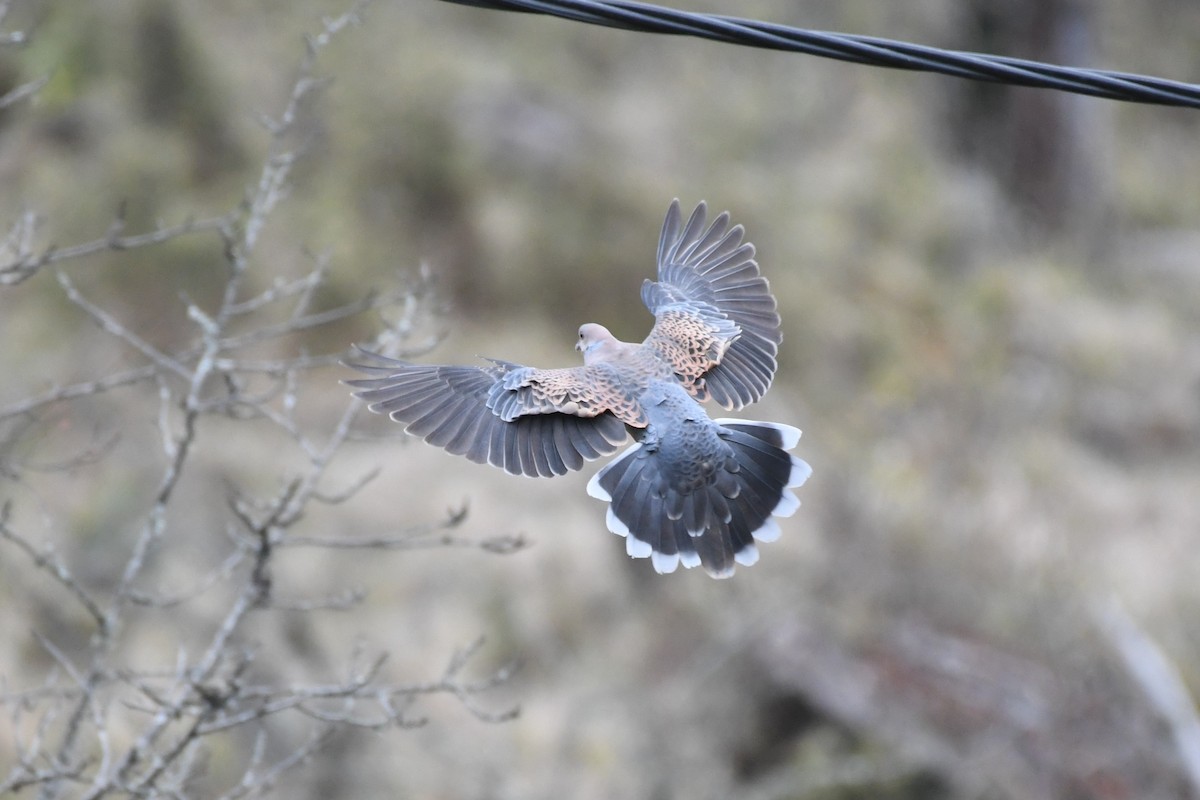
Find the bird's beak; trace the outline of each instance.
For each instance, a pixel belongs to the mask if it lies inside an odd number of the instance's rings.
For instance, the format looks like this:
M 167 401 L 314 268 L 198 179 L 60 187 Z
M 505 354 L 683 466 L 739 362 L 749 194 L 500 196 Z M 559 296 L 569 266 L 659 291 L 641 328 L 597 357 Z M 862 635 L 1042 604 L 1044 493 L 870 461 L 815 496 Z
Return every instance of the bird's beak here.
M 583 343 L 581 340 L 576 342 L 574 346 L 574 349 L 581 352 L 583 349 Z

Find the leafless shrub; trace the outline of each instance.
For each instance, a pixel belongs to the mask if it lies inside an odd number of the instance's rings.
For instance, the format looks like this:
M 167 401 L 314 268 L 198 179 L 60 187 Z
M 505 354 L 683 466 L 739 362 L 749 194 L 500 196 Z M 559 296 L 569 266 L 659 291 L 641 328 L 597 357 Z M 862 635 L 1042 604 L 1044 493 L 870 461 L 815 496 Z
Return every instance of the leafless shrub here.
M 342 352 L 308 353 L 305 335 L 367 313 L 380 317 L 384 331 L 370 346 L 400 354 L 426 351 L 436 339 L 418 333 L 432 310 L 429 282 L 423 272 L 394 289 L 326 308 L 319 300 L 332 259 L 314 256 L 305 275 L 264 280 L 257 247 L 264 227 L 285 199 L 290 171 L 304 149 L 296 133 L 306 97 L 322 84 L 314 74 L 316 58 L 332 38 L 359 20 L 359 5 L 311 36 L 291 92 L 280 115 L 262 120 L 270 140 L 259 172 L 245 200 L 228 212 L 129 235 L 120 214 L 107 232 L 92 241 L 60 249 L 41 244 L 41 220 L 32 210 L 19 215 L 0 244 L 0 285 L 55 280 L 74 309 L 127 349 L 138 365 L 78 382 L 57 384 L 0 409 L 0 558 L 33 567 L 22 586 L 50 599 L 71 624 L 47 626 L 32 612 L 29 648 L 49 665 L 38 685 L 19 685 L 0 674 L 0 765 L 0 796 L 75 797 L 183 797 L 203 785 L 203 794 L 228 798 L 268 795 L 286 772 L 309 761 L 335 738 L 350 730 L 406 728 L 425 723 L 413 703 L 426 694 L 449 694 L 482 721 L 502 721 L 516 712 L 491 710 L 478 696 L 506 678 L 507 667 L 476 681 L 465 675 L 479 640 L 450 657 L 443 672 L 428 681 L 395 682 L 386 669 L 387 654 L 363 645 L 348 654 L 325 654 L 325 663 L 341 662 L 322 676 L 300 680 L 279 674 L 255 637 L 254 621 L 273 615 L 356 609 L 365 595 L 355 588 L 310 598 L 276 581 L 278 554 L 291 548 L 406 550 L 422 547 L 468 546 L 503 554 L 523 545 L 514 537 L 478 540 L 456 533 L 466 509 L 433 523 L 409 525 L 396 532 L 350 537 L 314 528 L 306 518 L 317 507 L 351 502 L 376 471 L 346 480 L 329 469 L 350 436 L 360 403 L 350 400 L 334 419 L 301 412 L 316 380 L 332 379 L 313 370 L 336 363 Z M 141 464 L 156 464 L 129 530 L 107 532 L 105 549 L 122 548 L 114 573 L 101 565 L 81 564 L 69 547 L 77 536 L 66 513 L 39 493 L 35 476 L 108 468 L 116 435 L 88 432 L 66 457 L 42 453 L 48 421 L 74 418 L 79 410 L 101 400 L 142 403 L 152 410 L 158 452 L 141 454 Z M 152 247 L 186 236 L 219 236 L 224 259 L 220 300 L 211 307 L 183 298 L 179 307 L 193 333 L 188 344 L 169 348 L 141 334 L 89 295 L 62 267 L 97 254 Z M 224 554 L 187 585 L 163 588 L 165 565 L 186 557 L 175 551 L 184 495 L 202 442 L 221 446 L 206 421 L 215 417 L 249 430 L 273 429 L 294 446 L 295 457 L 275 459 L 279 473 L 249 486 L 228 478 L 217 537 Z M 220 781 L 209 774 L 209 755 L 220 738 L 237 763 Z M 175 655 L 164 662 L 134 646 L 151 628 Z M 29 84 L 0 97 L 0 108 L 37 88 Z M 0 35 L 0 44 L 19 44 L 22 34 Z M 0 26 L 9 4 L 0 2 Z

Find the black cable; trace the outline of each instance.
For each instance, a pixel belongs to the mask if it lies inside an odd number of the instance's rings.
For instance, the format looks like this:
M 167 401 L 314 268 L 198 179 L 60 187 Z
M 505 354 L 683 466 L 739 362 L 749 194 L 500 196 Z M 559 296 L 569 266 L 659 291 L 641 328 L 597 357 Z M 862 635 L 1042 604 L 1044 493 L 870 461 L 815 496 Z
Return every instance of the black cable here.
M 692 36 L 741 45 L 803 53 L 868 65 L 939 73 L 981 81 L 1053 89 L 1123 101 L 1200 108 L 1200 86 L 1136 74 L 1058 66 L 1045 63 L 985 54 L 946 50 L 876 37 L 807 30 L 756 20 L 689 12 L 627 0 L 444 0 L 453 3 L 493 9 L 537 13 L 635 31 Z

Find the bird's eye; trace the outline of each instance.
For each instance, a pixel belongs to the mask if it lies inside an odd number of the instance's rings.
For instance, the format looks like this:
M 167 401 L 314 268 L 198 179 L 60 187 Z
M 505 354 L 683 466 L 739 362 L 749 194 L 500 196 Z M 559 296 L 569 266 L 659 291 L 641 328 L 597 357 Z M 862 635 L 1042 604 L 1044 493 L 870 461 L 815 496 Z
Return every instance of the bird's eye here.
M 579 338 L 582 339 L 584 338 L 584 333 L 582 332 L 579 333 Z

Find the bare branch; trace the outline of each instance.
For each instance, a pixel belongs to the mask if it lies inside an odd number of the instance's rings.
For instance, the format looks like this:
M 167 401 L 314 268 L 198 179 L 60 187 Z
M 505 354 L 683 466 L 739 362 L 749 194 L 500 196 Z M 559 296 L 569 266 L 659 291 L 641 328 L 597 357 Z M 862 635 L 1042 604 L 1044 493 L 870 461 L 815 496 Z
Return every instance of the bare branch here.
M 1195 793 L 1200 795 L 1200 714 L 1177 666 L 1173 664 L 1161 646 L 1142 629 L 1119 601 L 1113 597 L 1108 603 L 1093 603 L 1092 612 L 1097 626 L 1120 656 L 1130 676 L 1141 690 L 1152 707 L 1168 724 L 1178 755 Z
M 327 250 L 319 254 L 312 255 L 315 265 L 313 270 L 310 274 L 311 279 L 299 294 L 290 315 L 291 319 L 298 319 L 308 314 L 313 302 L 317 288 L 321 285 L 329 268 L 331 256 L 330 251 Z
M 24 32 L 20 31 L 12 31 L 7 33 L 0 33 L 0 46 L 7 46 L 20 45 L 26 43 L 27 38 Z M 11 7 L 11 0 L 0 0 L 0 24 L 6 19 Z
M 94 620 L 101 631 L 106 631 L 108 621 L 98 605 L 76 579 L 53 551 L 47 548 L 40 550 L 25 538 L 15 532 L 8 524 L 11 510 L 11 502 L 5 502 L 0 508 L 0 537 L 13 543 L 29 557 L 37 567 L 49 575 L 72 595 Z
M 290 298 L 297 295 L 306 296 L 312 292 L 320 283 L 323 278 L 323 273 L 322 269 L 317 269 L 300 278 L 288 281 L 279 276 L 275 279 L 270 287 L 258 295 L 231 306 L 229 312 L 233 316 L 237 316 L 249 314 L 271 305 L 281 300 Z
M 460 527 L 467 517 L 468 508 L 465 504 L 458 509 L 451 509 L 445 519 L 438 522 L 414 526 L 394 535 L 361 537 L 292 535 L 281 541 L 279 546 L 290 547 L 315 547 L 333 550 L 352 550 L 363 549 L 401 551 L 451 547 L 476 548 L 498 554 L 511 554 L 527 547 L 530 542 L 521 535 L 504 534 L 480 539 L 452 535 L 445 532 Z
M 219 800 L 238 800 L 242 798 L 262 796 L 273 789 L 284 773 L 307 762 L 318 752 L 328 744 L 338 730 L 337 726 L 327 725 L 315 730 L 305 743 L 261 773 L 254 771 L 261 756 L 261 746 L 256 739 L 255 756 L 238 786 L 221 796 Z
M 6 419 L 35 411 L 42 407 L 59 402 L 95 395 L 117 388 L 131 385 L 152 379 L 158 374 L 158 368 L 152 364 L 134 369 L 116 373 L 92 381 L 88 381 L 52 389 L 44 393 L 10 405 L 0 409 L 0 420 Z
M 105 237 L 65 248 L 49 247 L 39 253 L 35 252 L 33 242 L 39 225 L 37 216 L 28 210 L 11 228 L 8 235 L 0 246 L 0 253 L 7 253 L 8 257 L 0 262 L 0 286 L 17 284 L 33 276 L 43 267 L 108 251 L 130 250 L 164 243 L 176 238 L 190 234 L 220 230 L 228 226 L 234 212 L 222 216 L 195 220 L 186 220 L 178 225 L 161 227 L 146 233 L 126 236 L 121 235 L 124 223 L 119 214 Z
M 306 612 L 317 611 L 345 611 L 359 607 L 366 598 L 367 592 L 363 589 L 348 589 L 324 598 L 309 600 L 283 600 L 276 598 L 271 599 L 268 605 L 273 610 Z
M 227 581 L 248 556 L 248 551 L 243 548 L 237 548 L 221 564 L 201 577 L 194 586 L 184 591 L 169 595 L 162 593 L 152 594 L 144 591 L 130 590 L 129 595 L 130 601 L 136 604 L 161 609 L 169 608 L 189 602 L 201 596 L 223 582 Z
M 325 311 L 286 321 L 275 325 L 264 326 L 249 333 L 222 340 L 220 346 L 222 350 L 235 350 L 284 336 L 323 326 L 352 317 L 367 311 L 396 304 L 397 298 L 393 296 L 378 296 L 372 293 L 359 300 Z
M 238 358 L 218 358 L 214 364 L 215 368 L 224 373 L 236 373 L 247 374 L 254 373 L 277 377 L 291 373 L 338 365 L 345 356 L 344 351 L 321 355 L 304 355 L 287 359 L 257 361 Z
M 319 547 L 325 549 L 359 549 L 400 551 L 433 549 L 447 547 L 475 548 L 501 555 L 513 554 L 529 546 L 528 540 L 520 535 L 502 535 L 480 539 L 432 533 L 422 533 L 387 537 L 326 537 L 298 536 L 290 537 L 280 542 L 280 546 L 297 547 Z
M 20 469 L 36 472 L 66 472 L 98 463 L 109 455 L 120 439 L 119 433 L 113 432 L 104 439 L 90 443 L 83 450 L 65 458 L 61 458 L 51 461 L 39 461 L 32 459 L 26 459 L 16 463 Z
M 458 676 L 473 656 L 481 649 L 485 642 L 484 637 L 480 637 L 452 655 L 441 681 L 418 689 L 420 693 L 439 692 L 447 692 L 454 695 L 474 716 L 484 722 L 499 723 L 510 721 L 519 715 L 519 708 L 514 707 L 498 712 L 487 711 L 476 703 L 475 696 L 499 685 L 507 681 L 518 667 L 514 662 L 500 668 L 490 676 L 480 681 L 472 683 L 460 681 Z
M 5 109 L 31 97 L 42 89 L 51 80 L 48 74 L 21 84 L 0 96 L 0 111 Z M 0 283 L 4 283 L 2 273 L 0 273 Z M 18 36 L 21 34 L 9 34 L 9 36 Z M 4 35 L 0 35 L 1 40 Z M 5 43 L 0 40 L 0 44 Z
M 364 488 L 382 473 L 381 468 L 376 467 L 369 470 L 357 479 L 353 481 L 343 490 L 333 493 L 326 493 L 314 491 L 312 495 L 313 500 L 329 505 L 337 505 L 347 502 L 355 496 Z
M 298 155 L 284 144 L 296 122 L 302 101 L 320 82 L 311 77 L 319 51 L 328 44 L 334 34 L 351 23 L 357 22 L 365 3 L 359 3 L 348 13 L 332 20 L 324 20 L 323 32 L 307 40 L 307 47 L 286 105 L 278 120 L 264 120 L 272 139 L 253 194 L 246 205 L 246 213 L 241 225 L 240 237 L 234 235 L 233 226 L 223 227 L 222 234 L 226 241 L 226 251 L 232 274 L 226 285 L 221 309 L 216 318 L 217 327 L 222 329 L 229 317 L 239 308 L 238 295 L 249 255 L 253 252 L 267 218 L 285 194 L 287 179 Z
M 147 357 L 161 369 L 187 378 L 191 374 L 182 364 L 164 354 L 124 327 L 111 315 L 88 301 L 74 286 L 65 273 L 59 272 L 57 278 L 69 300 L 84 311 L 106 332 L 124 341 Z

